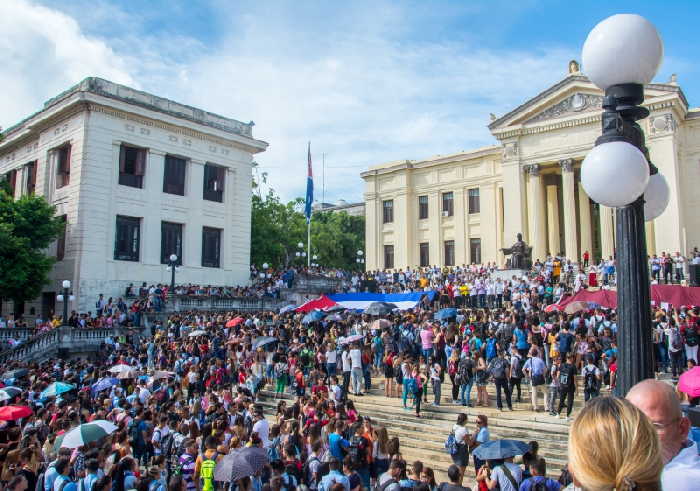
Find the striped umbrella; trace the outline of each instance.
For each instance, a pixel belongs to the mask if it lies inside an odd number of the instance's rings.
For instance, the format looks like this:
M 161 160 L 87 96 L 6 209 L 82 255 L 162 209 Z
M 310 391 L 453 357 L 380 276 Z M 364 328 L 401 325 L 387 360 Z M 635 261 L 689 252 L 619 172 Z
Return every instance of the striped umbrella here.
M 109 421 L 103 420 L 95 420 L 94 422 L 82 424 L 66 433 L 61 443 L 61 447 L 68 448 L 77 448 L 96 441 L 100 440 L 116 431 L 118 427 Z
M 40 397 L 42 399 L 46 399 L 51 397 L 55 397 L 61 394 L 69 391 L 74 389 L 75 385 L 62 382 L 54 382 L 49 385 L 45 390 L 41 392 Z

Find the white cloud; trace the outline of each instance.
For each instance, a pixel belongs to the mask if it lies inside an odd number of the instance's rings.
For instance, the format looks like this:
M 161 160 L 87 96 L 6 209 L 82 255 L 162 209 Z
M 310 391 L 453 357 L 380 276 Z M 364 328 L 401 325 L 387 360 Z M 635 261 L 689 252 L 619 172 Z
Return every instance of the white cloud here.
M 90 20 L 90 38 L 72 16 L 20 0 L 0 1 L 0 62 L 7 68 L 0 72 L 0 83 L 9 103 L 0 117 L 5 126 L 38 109 L 40 103 L 88 75 L 98 75 L 242 120 L 255 120 L 255 136 L 270 142 L 270 148 L 256 159 L 269 174 L 269 183 L 286 199 L 304 195 L 307 140 L 313 143 L 317 198 L 321 198 L 321 153 L 326 152 L 326 199 L 361 200 L 364 185 L 358 174 L 370 165 L 390 160 L 416 158 L 465 150 L 493 142 L 487 128 L 489 112 L 502 114 L 562 78 L 573 52 L 563 47 L 534 47 L 508 51 L 492 49 L 464 35 L 462 42 L 448 42 L 415 35 L 422 28 L 420 14 L 391 4 L 376 2 L 359 7 L 352 4 L 331 12 L 326 5 L 312 16 L 296 3 L 279 8 L 268 8 L 265 2 L 251 4 L 246 12 L 233 11 L 226 1 L 216 5 L 218 22 L 227 26 L 224 36 L 205 43 L 191 36 L 139 31 L 145 27 L 135 20 L 122 34 L 112 24 L 107 38 L 95 38 L 100 22 L 128 22 L 129 14 L 119 9 L 110 17 L 110 5 L 100 1 L 93 11 L 82 15 L 71 11 L 79 21 Z
M 39 109 L 44 101 L 66 89 L 88 75 L 98 75 L 121 83 L 139 85 L 129 74 L 121 57 L 115 54 L 105 41 L 85 36 L 76 20 L 55 10 L 33 4 L 25 0 L 3 0 L 0 4 L 0 82 L 4 96 L 0 124 L 7 127 Z

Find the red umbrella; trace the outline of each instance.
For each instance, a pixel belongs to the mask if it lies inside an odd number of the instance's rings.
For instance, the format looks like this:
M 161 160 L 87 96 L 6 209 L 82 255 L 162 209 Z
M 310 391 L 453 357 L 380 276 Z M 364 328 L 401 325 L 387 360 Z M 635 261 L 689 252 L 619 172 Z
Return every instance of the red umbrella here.
M 233 318 L 235 319 L 230 320 L 226 323 L 226 327 L 228 328 L 235 327 L 243 322 L 244 322 L 244 318 L 240 317 Z
M 7 421 L 12 421 L 30 416 L 34 412 L 27 406 L 15 406 L 11 405 L 9 406 L 5 406 L 0 408 L 0 420 Z
M 700 397 L 700 366 L 696 366 L 685 372 L 680 376 L 677 387 L 679 391 L 686 393 L 690 398 Z

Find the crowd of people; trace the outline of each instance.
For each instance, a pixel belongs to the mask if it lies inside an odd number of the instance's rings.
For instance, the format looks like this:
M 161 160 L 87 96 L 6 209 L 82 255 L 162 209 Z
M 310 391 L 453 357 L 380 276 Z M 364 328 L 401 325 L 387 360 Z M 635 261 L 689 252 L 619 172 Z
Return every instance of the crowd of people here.
M 608 396 L 617 374 L 616 312 L 594 307 L 571 313 L 544 310 L 567 292 L 588 286 L 590 279 L 559 258 L 550 258 L 522 278 L 499 279 L 493 265 L 366 273 L 315 271 L 337 279 L 341 291 L 436 292 L 425 296 L 413 309 L 392 311 L 379 318 L 337 308 L 310 322 L 300 313 L 181 312 L 151 326 L 149 335 L 108 340 L 95 360 L 52 360 L 43 364 L 17 363 L 1 378 L 8 388 L 2 405 L 31 407 L 32 414 L 18 419 L 0 416 L 5 422 L 0 430 L 0 481 L 10 489 L 123 491 L 129 489 L 207 491 L 229 487 L 245 490 L 309 490 L 461 491 L 471 458 L 475 489 L 558 489 L 566 485 L 592 489 L 662 489 L 693 489 L 680 477 L 698 474 L 697 446 L 688 437 L 689 424 L 670 383 L 649 381 L 628 395 L 630 404 Z M 586 404 L 573 423 L 568 447 L 571 475 L 562 475 L 560 482 L 548 478 L 547 466 L 534 440 L 517 464 L 511 456 L 501 459 L 478 459 L 478 447 L 489 443 L 488 415 L 476 408 L 494 405 L 501 410 L 512 410 L 515 403 L 558 417 L 571 418 L 579 384 Z M 353 401 L 370 391 L 401 400 L 401 406 L 419 418 L 431 417 L 424 405 L 452 406 L 457 414 L 450 451 L 454 465 L 447 470 L 447 480 L 439 486 L 430 463 L 403 461 L 399 438 L 358 410 Z M 700 311 L 689 307 L 653 307 L 657 373 L 671 371 L 674 378 L 697 363 Z M 138 308 L 99 296 L 93 313 L 73 314 L 68 324 L 77 328 L 104 325 L 139 325 Z M 264 453 L 266 463 L 243 476 L 232 471 L 229 485 L 214 478 L 214 469 L 229 456 L 255 456 L 255 448 Z M 109 436 L 75 447 L 62 447 L 62 437 L 80 425 L 105 419 L 117 426 Z M 266 287 L 289 288 L 293 275 L 252 270 Z M 71 388 L 57 397 L 41 392 L 59 381 Z M 277 398 L 275 410 L 265 412 L 265 398 Z M 476 429 L 469 429 L 467 412 L 475 417 Z M 55 318 L 43 328 L 55 327 L 62 322 Z M 488 385 L 494 386 L 495 402 L 489 398 Z M 604 445 L 607 452 L 585 452 Z M 601 282 L 612 282 L 614 272 Z M 158 295 L 167 301 L 167 289 Z

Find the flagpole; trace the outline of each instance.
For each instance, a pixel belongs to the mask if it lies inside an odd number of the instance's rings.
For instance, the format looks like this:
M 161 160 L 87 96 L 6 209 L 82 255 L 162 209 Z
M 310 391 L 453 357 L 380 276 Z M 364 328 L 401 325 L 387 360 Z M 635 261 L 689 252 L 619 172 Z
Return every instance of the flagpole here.
M 311 236 L 310 232 L 311 226 L 311 220 L 308 220 L 307 223 L 307 267 L 310 267 L 311 259 Z

